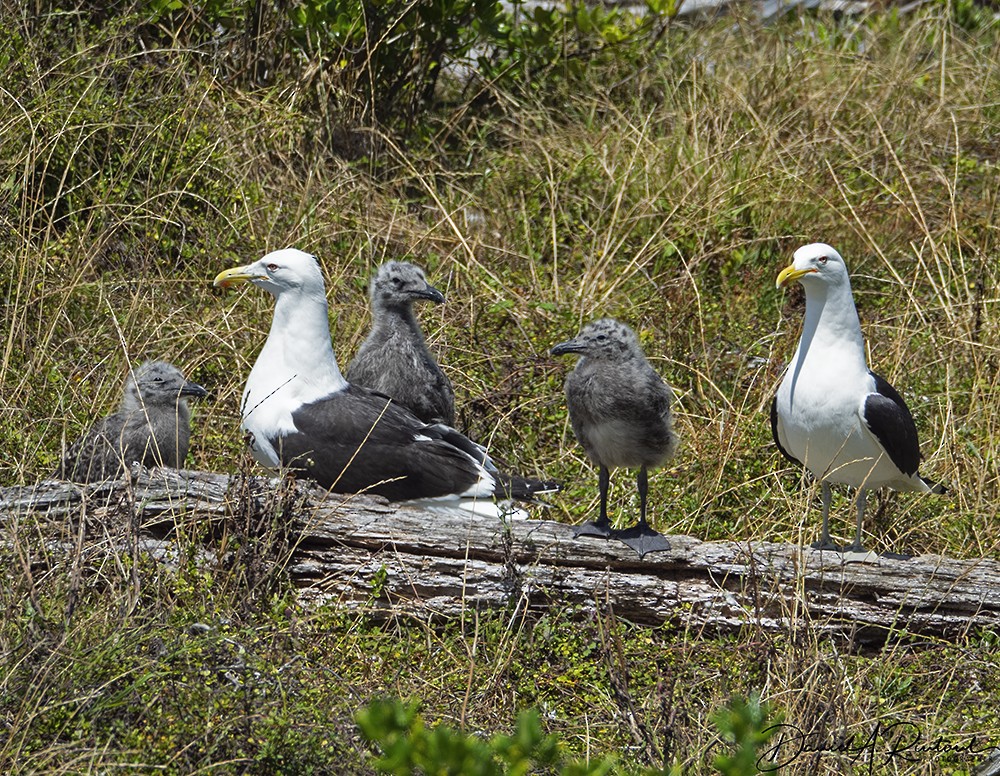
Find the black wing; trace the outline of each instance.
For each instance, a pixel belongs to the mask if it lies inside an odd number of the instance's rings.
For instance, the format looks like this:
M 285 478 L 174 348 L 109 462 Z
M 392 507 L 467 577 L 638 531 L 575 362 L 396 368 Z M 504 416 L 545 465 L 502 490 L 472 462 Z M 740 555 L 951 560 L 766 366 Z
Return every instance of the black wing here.
M 777 396 L 772 399 L 770 410 L 770 421 L 773 438 L 781 454 L 790 461 L 799 466 L 803 466 L 802 462 L 797 459 L 788 452 L 782 444 L 779 437 L 778 423 L 779 421 L 777 406 Z
M 438 497 L 466 492 L 479 478 L 479 464 L 486 460 L 485 451 L 450 427 L 423 424 L 404 408 L 378 394 L 357 386 L 351 386 L 328 397 L 305 405 L 292 414 L 297 431 L 272 441 L 284 465 L 302 472 L 323 486 L 339 493 L 367 492 L 382 495 L 391 500 Z
M 884 449 L 893 463 L 906 475 L 916 474 L 920 459 L 917 431 L 913 418 L 905 402 L 897 390 L 878 374 L 870 372 L 876 383 L 876 392 L 868 395 L 865 401 L 863 416 L 863 421 Z

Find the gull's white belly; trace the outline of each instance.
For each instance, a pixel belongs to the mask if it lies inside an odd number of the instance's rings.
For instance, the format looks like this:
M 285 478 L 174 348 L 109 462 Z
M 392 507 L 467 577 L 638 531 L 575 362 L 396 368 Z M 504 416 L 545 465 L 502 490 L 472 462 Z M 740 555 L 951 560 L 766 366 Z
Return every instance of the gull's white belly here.
M 827 380 L 813 380 L 810 385 L 819 387 L 813 390 L 801 381 L 793 387 L 788 379 L 782 384 L 778 394 L 778 411 L 786 449 L 818 478 L 855 487 L 873 487 L 905 478 L 892 462 L 875 437 L 864 425 L 862 415 L 866 396 L 875 389 L 874 380 L 867 374 L 861 377 L 830 374 Z M 852 391 L 836 389 L 848 385 L 855 387 Z
M 864 485 L 873 487 L 885 483 L 900 479 L 901 474 L 871 434 L 858 425 L 850 429 L 838 424 L 824 427 L 815 425 L 790 423 L 785 422 L 785 433 L 788 443 L 788 451 L 819 478 L 856 487 Z

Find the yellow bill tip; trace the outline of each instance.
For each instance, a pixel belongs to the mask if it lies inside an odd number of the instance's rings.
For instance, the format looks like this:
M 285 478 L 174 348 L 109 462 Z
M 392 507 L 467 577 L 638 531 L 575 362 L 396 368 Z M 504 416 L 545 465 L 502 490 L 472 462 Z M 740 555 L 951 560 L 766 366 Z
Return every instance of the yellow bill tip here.
M 776 283 L 776 288 L 782 288 L 806 275 L 816 271 L 814 268 L 800 269 L 796 269 L 794 264 L 783 269 L 777 276 Z
M 213 286 L 223 288 L 228 288 L 240 282 L 248 282 L 261 277 L 258 273 L 251 271 L 249 266 L 242 266 L 225 270 L 219 273 L 214 279 Z

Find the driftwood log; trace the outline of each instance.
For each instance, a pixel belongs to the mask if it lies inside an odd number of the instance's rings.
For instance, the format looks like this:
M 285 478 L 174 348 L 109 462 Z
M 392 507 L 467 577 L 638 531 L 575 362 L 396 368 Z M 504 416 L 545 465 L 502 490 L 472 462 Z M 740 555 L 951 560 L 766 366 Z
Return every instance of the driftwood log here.
M 219 523 L 238 515 L 285 512 L 291 550 L 287 567 L 304 600 L 428 618 L 456 617 L 474 610 L 559 610 L 582 616 L 609 611 L 634 623 L 671 626 L 695 634 L 733 633 L 747 627 L 791 635 L 843 635 L 856 644 L 880 644 L 888 638 L 911 636 L 957 639 L 981 629 L 996 630 L 1000 624 L 1000 562 L 988 559 L 959 560 L 927 555 L 904 560 L 872 557 L 856 559 L 787 544 L 741 541 L 704 542 L 690 536 L 669 536 L 672 549 L 641 559 L 619 542 L 574 537 L 571 526 L 539 519 L 482 517 L 459 509 L 393 504 L 372 497 L 330 495 L 302 483 L 166 469 L 137 470 L 120 480 L 83 486 L 57 481 L 0 489 L 0 539 L 8 546 L 19 528 L 36 519 L 61 523 L 64 549 L 85 545 L 95 525 L 132 520 L 142 550 L 169 563 L 174 533 L 182 526 Z M 211 531 L 206 531 L 206 562 L 212 562 Z M 113 544 L 102 540 L 99 551 L 111 551 Z

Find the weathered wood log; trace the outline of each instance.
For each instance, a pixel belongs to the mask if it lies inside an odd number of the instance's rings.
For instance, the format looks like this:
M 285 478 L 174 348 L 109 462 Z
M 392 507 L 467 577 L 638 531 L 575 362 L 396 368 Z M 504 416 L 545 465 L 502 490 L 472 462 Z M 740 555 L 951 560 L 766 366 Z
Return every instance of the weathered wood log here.
M 462 509 L 395 504 L 367 496 L 335 496 L 298 482 L 290 501 L 287 482 L 160 469 L 133 472 L 131 478 L 84 486 L 48 480 L 31 487 L 0 488 L 0 539 L 29 517 L 71 522 L 85 513 L 91 523 L 130 519 L 141 528 L 144 549 L 167 560 L 170 533 L 179 526 L 231 519 L 234 515 L 292 510 L 290 530 L 292 550 L 288 568 L 305 601 L 429 618 L 457 617 L 470 611 L 507 608 L 546 611 L 553 607 L 582 616 L 611 609 L 619 617 L 645 625 L 669 624 L 694 633 L 731 633 L 747 627 L 777 632 L 841 635 L 862 643 L 880 643 L 890 636 L 915 635 L 954 639 L 980 629 L 996 629 L 1000 623 L 1000 563 L 987 559 L 958 560 L 929 555 L 904 560 L 870 557 L 855 563 L 841 555 L 785 544 L 751 541 L 704 542 L 689 536 L 669 536 L 672 549 L 641 559 L 619 542 L 574 537 L 570 526 L 546 520 L 476 516 Z M 62 541 L 68 548 L 77 532 L 68 528 Z

